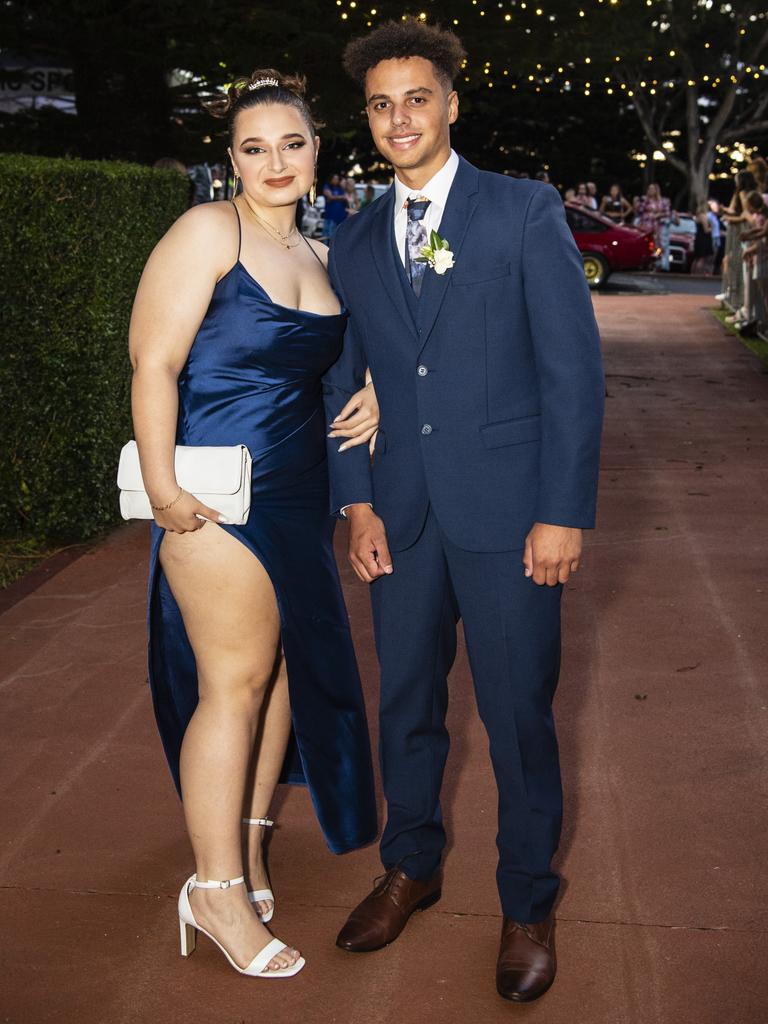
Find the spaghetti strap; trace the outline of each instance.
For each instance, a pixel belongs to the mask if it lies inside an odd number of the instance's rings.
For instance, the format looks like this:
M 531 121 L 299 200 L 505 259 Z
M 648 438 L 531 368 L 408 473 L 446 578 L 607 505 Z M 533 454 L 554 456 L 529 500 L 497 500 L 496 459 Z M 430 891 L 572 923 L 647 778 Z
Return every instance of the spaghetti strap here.
M 238 228 L 238 245 L 237 256 L 236 258 L 239 263 L 241 251 L 242 233 L 241 221 L 238 209 L 233 199 L 231 202 L 236 215 Z
M 326 272 L 327 272 L 327 268 L 318 254 L 310 243 L 306 236 L 302 234 L 301 236 L 304 240 L 310 250 Z

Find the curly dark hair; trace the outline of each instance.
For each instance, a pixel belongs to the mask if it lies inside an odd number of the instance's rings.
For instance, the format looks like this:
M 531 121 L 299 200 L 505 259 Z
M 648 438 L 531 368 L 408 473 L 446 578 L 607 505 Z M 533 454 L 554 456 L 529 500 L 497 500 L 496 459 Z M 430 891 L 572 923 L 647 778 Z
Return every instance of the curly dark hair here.
M 419 57 L 431 61 L 437 77 L 447 86 L 451 86 L 467 56 L 460 39 L 451 31 L 443 29 L 438 25 L 428 25 L 413 16 L 399 21 L 390 20 L 365 36 L 354 39 L 346 46 L 343 57 L 343 67 L 350 76 L 364 88 L 367 72 L 383 60 Z

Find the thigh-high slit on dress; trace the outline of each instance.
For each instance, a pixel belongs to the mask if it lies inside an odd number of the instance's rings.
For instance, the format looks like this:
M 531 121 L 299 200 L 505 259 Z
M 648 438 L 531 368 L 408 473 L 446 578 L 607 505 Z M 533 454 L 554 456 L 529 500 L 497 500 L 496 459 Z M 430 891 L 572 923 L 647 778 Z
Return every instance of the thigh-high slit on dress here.
M 276 304 L 238 261 L 216 285 L 209 307 L 178 380 L 179 405 L 176 443 L 190 446 L 246 444 L 253 456 L 252 503 L 247 522 L 241 526 L 220 526 L 244 545 L 263 566 L 274 588 L 279 611 L 293 726 L 282 781 L 306 783 L 329 848 L 337 854 L 373 841 L 377 828 L 369 738 L 356 660 L 332 548 L 334 519 L 330 516 L 325 445 L 326 430 L 320 379 L 340 353 L 346 313 L 321 315 Z M 148 592 L 149 676 L 157 722 L 172 775 L 180 792 L 179 760 L 184 733 L 198 703 L 196 664 L 183 621 L 158 557 L 164 531 L 153 522 Z

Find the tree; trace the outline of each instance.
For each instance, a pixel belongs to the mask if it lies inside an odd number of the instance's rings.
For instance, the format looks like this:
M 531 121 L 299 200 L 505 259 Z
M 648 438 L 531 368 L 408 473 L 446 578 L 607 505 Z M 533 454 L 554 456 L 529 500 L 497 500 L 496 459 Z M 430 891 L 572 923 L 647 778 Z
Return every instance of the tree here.
M 320 171 L 348 168 L 358 162 L 368 176 L 387 174 L 371 144 L 359 90 L 341 71 L 341 54 L 347 39 L 409 13 L 457 30 L 469 56 L 458 85 L 462 112 L 453 137 L 464 156 L 491 170 L 530 173 L 548 165 L 561 185 L 588 175 L 607 185 L 616 176 L 634 187 L 641 174 L 662 176 L 668 186 L 675 175 L 694 202 L 706 197 L 710 176 L 729 170 L 732 143 L 768 139 L 768 71 L 761 61 L 768 48 L 768 14 L 753 0 L 336 0 L 162 0 L 69 0 L 5 0 L 0 16 L 4 45 L 20 53 L 47 53 L 75 67 L 78 117 L 66 125 L 66 143 L 54 133 L 36 143 L 82 155 L 150 160 L 170 154 L 191 162 L 224 160 L 225 130 L 203 111 L 200 102 L 237 75 L 262 65 L 306 73 L 314 108 L 323 122 Z M 50 112 L 35 116 L 49 133 L 54 122 Z M 6 118 L 5 146 L 19 143 Z
M 544 67 L 540 61 L 532 70 L 534 83 L 591 97 L 613 96 L 617 110 L 633 109 L 654 159 L 666 162 L 682 176 L 693 203 L 706 199 L 715 164 L 734 142 L 768 137 L 768 71 L 761 61 L 768 50 L 768 16 L 763 3 L 704 0 L 579 0 L 574 4 L 527 5 L 529 26 L 539 39 L 551 33 L 551 56 Z M 551 21 L 547 33 L 541 30 L 543 16 Z
M 685 177 L 694 205 L 706 198 L 719 147 L 726 148 L 734 142 L 768 134 L 768 120 L 765 116 L 768 96 L 765 65 L 759 63 L 768 48 L 768 22 L 763 4 L 739 3 L 737 12 L 730 3 L 665 1 L 649 26 L 648 42 L 656 44 L 667 93 L 665 103 L 643 88 L 637 63 L 622 80 L 632 94 L 632 101 L 649 144 L 665 153 L 669 163 Z M 684 150 L 682 156 L 666 145 L 663 131 L 671 116 L 683 123 Z M 665 35 L 672 45 L 666 50 Z

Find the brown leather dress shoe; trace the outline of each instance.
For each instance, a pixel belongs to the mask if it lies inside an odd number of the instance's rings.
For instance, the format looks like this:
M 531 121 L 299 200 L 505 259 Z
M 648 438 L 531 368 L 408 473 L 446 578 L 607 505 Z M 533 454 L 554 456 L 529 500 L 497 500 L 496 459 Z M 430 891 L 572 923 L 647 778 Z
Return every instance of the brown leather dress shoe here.
M 556 958 L 554 938 L 554 913 L 540 923 L 520 923 L 504 917 L 496 977 L 497 991 L 503 998 L 517 1002 L 530 1002 L 544 994 L 554 982 L 556 971 Z
M 413 911 L 426 909 L 438 901 L 441 895 L 442 873 L 440 869 L 427 880 L 413 880 L 396 867 L 389 870 L 375 886 L 373 890 L 352 912 L 337 938 L 336 945 L 348 952 L 365 952 L 377 950 L 391 943 L 399 936 Z

